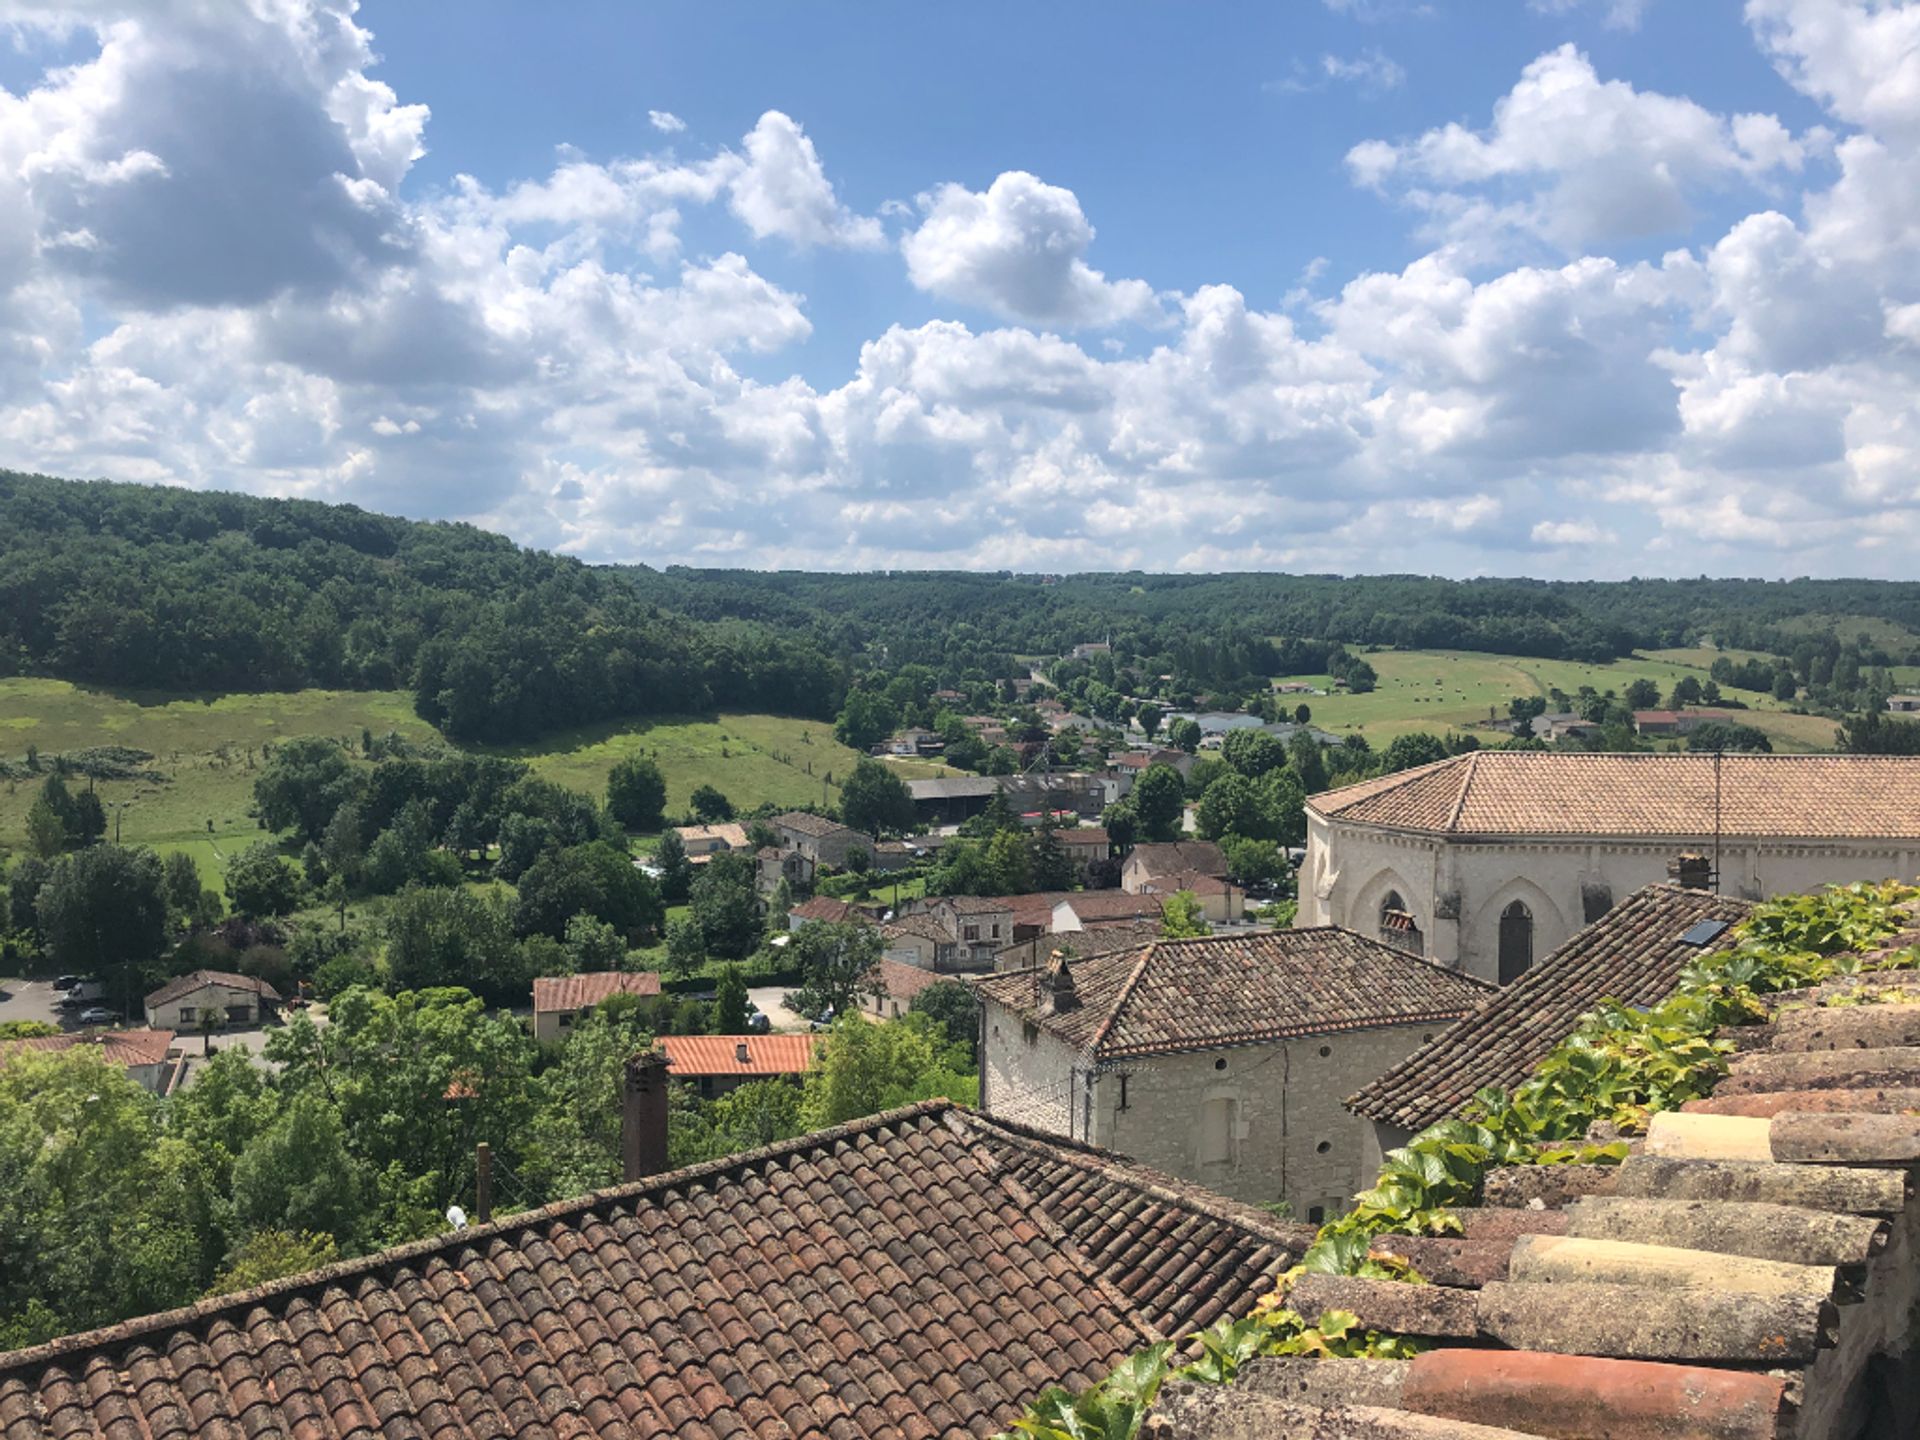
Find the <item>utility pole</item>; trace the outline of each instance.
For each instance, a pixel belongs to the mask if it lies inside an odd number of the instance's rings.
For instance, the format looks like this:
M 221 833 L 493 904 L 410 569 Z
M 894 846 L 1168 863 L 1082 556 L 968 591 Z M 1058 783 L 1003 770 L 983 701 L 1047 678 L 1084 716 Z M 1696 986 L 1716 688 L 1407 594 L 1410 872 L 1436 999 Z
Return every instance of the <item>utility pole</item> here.
M 484 1224 L 491 1220 L 492 1206 L 492 1159 L 490 1145 L 483 1141 L 476 1145 L 476 1179 L 475 1202 L 477 1223 Z

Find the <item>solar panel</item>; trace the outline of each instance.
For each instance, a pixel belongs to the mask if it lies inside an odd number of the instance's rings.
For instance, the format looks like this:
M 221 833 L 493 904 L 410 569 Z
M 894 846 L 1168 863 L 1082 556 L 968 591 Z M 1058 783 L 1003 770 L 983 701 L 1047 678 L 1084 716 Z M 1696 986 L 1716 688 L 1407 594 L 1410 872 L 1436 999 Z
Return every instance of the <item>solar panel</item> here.
M 1682 943 L 1697 946 L 1708 944 L 1730 928 L 1728 922 L 1716 919 L 1707 919 L 1697 923 L 1680 937 Z

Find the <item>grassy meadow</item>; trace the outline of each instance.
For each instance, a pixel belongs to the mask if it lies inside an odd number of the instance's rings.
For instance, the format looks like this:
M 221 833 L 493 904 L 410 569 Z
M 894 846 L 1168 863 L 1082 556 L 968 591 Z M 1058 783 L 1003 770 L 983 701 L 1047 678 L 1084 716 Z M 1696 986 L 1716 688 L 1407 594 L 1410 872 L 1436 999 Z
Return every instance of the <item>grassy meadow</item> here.
M 1365 656 L 1380 677 L 1376 690 L 1362 695 L 1333 694 L 1298 697 L 1310 706 L 1314 724 L 1337 733 L 1358 731 L 1378 746 L 1408 732 L 1471 728 L 1506 713 L 1509 700 L 1517 696 L 1542 695 L 1556 687 L 1571 695 L 1584 685 L 1621 692 L 1637 678 L 1651 679 L 1665 694 L 1682 678 L 1708 679 L 1708 667 L 1721 652 L 1701 649 L 1649 652 L 1602 665 L 1446 650 L 1382 651 Z M 1819 717 L 1791 715 L 1774 699 L 1745 692 L 1732 692 L 1752 708 L 1737 718 L 1764 730 L 1779 751 L 1832 749 L 1835 722 Z M 1327 688 L 1331 682 L 1327 676 L 1285 677 Z M 1745 652 L 1724 652 L 1737 661 Z
M 357 743 L 363 729 L 426 741 L 437 733 L 414 715 L 406 693 L 306 690 L 298 692 L 192 697 L 94 689 L 51 679 L 0 679 L 0 757 L 19 762 L 31 744 L 44 756 L 101 745 L 122 745 L 154 753 L 152 769 L 165 779 L 96 782 L 112 828 L 118 819 L 122 841 L 193 854 L 207 884 L 221 887 L 225 859 L 263 835 L 248 809 L 264 743 L 306 735 L 330 735 Z M 533 746 L 498 747 L 496 752 L 526 760 L 544 778 L 599 796 L 611 766 L 628 753 L 651 753 L 667 777 L 669 815 L 684 812 L 693 789 L 712 783 L 740 807 L 831 803 L 859 755 L 834 740 L 829 724 L 764 715 L 724 714 L 704 717 L 656 718 L 561 733 Z M 26 814 L 37 792 L 38 779 L 0 781 L 0 847 L 23 847 Z M 927 762 L 894 761 L 904 779 L 955 773 Z

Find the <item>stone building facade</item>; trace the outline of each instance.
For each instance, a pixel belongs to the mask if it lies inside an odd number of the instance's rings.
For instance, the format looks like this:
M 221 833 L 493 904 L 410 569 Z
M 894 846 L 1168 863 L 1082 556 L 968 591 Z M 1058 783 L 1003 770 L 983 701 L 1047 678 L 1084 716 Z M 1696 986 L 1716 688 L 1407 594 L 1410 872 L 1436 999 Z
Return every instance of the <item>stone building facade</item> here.
M 1632 892 L 1668 878 L 1676 855 L 1699 854 L 1722 892 L 1749 899 L 1809 891 L 1829 883 L 1914 877 L 1920 870 L 1920 757 L 1713 755 L 1478 752 L 1312 797 L 1308 803 L 1308 850 L 1300 878 L 1300 926 L 1339 924 L 1485 980 L 1508 984 Z
M 1303 1220 L 1336 1213 L 1360 1185 L 1365 1128 L 1342 1101 L 1491 993 L 1485 987 L 1355 934 L 1325 930 L 1163 942 L 981 980 L 981 1104 L 990 1114 L 1113 1150 L 1248 1203 L 1286 1200 Z

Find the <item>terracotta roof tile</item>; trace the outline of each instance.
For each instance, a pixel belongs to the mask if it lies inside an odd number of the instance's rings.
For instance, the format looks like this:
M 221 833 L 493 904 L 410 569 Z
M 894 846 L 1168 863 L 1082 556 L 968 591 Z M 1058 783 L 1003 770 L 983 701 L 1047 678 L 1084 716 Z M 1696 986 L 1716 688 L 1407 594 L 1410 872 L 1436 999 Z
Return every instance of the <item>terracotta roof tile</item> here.
M 1294 1036 L 1457 1019 L 1486 997 L 1491 987 L 1344 929 L 1325 927 L 1248 935 L 1155 941 L 1142 947 L 1070 962 L 1079 1004 L 1062 1014 L 1043 1013 L 1043 971 L 1030 970 L 981 978 L 979 990 L 1099 1060 L 1258 1042 Z
M 533 982 L 533 1005 L 536 1012 L 575 1011 L 596 1005 L 616 994 L 649 996 L 661 994 L 660 975 L 656 972 L 593 972 L 565 976 L 536 978 Z
M 722 1436 L 843 1440 L 905 1436 L 982 1436 L 1006 1427 L 1046 1384 L 1085 1385 L 1145 1343 L 1207 1310 L 1244 1310 L 1284 1259 L 1290 1230 L 1115 1158 L 1017 1133 L 935 1101 L 192 1306 L 0 1358 L 0 1431 L 11 1440 L 51 1440 L 76 1434 L 203 1440 L 274 1434 L 300 1440 L 643 1439 Z M 1183 1259 L 1198 1293 L 1168 1291 L 1167 1278 Z
M 816 838 L 824 838 L 842 833 L 859 834 L 840 822 L 806 812 L 795 811 L 777 815 L 771 822 L 774 826 L 788 829 Z
M 1731 946 L 1735 937 L 1730 929 L 1700 945 L 1681 939 L 1698 922 L 1717 919 L 1730 926 L 1744 919 L 1753 907 L 1745 901 L 1658 883 L 1636 892 L 1347 1101 L 1349 1107 L 1365 1117 L 1416 1131 L 1452 1114 L 1484 1086 L 1513 1087 L 1530 1073 L 1534 1065 L 1577 1028 L 1580 1018 L 1607 997 L 1630 1005 L 1654 1005 L 1673 990 L 1682 969 L 1702 955 Z
M 137 1066 L 157 1064 L 165 1060 L 169 1049 L 176 1037 L 176 1031 L 161 1029 L 131 1029 L 114 1031 L 89 1031 L 0 1042 L 0 1065 L 11 1055 L 24 1052 L 55 1053 L 78 1048 L 93 1048 L 109 1063 L 122 1066 Z
M 794 907 L 789 913 L 790 918 L 808 921 L 835 923 L 863 921 L 867 918 L 864 913 L 844 901 L 828 896 L 815 896 Z
M 281 997 L 271 984 L 261 978 L 203 969 L 176 978 L 145 997 L 145 1006 L 152 1007 L 168 1004 L 208 985 L 218 985 L 253 993 L 272 1003 L 280 1003 Z
M 765 1076 L 803 1073 L 810 1068 L 818 1036 L 811 1034 L 752 1034 L 736 1036 L 703 1035 L 661 1036 L 657 1042 L 667 1054 L 670 1072 L 676 1078 L 684 1079 L 702 1076 Z M 747 1057 L 743 1062 L 739 1057 L 743 1046 Z
M 1128 856 L 1128 868 L 1138 868 L 1150 877 L 1155 877 L 1195 871 L 1218 877 L 1226 877 L 1228 870 L 1222 851 L 1214 842 L 1197 840 L 1140 844 Z
M 1454 834 L 1559 834 L 1700 838 L 1714 832 L 1716 766 L 1713 755 L 1481 751 L 1313 796 L 1308 805 L 1318 815 L 1366 825 Z M 1726 754 L 1719 767 L 1721 833 L 1731 837 L 1788 836 L 1884 839 L 1920 839 L 1920 756 Z

